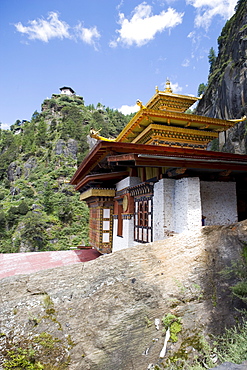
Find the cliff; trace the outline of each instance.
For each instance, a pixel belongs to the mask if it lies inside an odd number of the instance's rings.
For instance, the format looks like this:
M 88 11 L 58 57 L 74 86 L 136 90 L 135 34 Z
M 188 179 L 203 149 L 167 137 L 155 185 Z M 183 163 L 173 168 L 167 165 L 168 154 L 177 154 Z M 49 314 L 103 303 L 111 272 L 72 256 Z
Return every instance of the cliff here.
M 240 118 L 247 114 L 247 21 L 247 13 L 246 0 L 239 0 L 237 7 L 236 12 L 231 19 L 227 21 L 218 40 L 218 55 L 212 66 L 210 75 L 209 73 L 207 88 L 203 97 L 199 103 L 196 110 L 196 114 L 225 119 L 235 119 Z M 239 123 L 233 128 L 229 130 L 223 140 L 225 143 L 223 150 L 229 152 L 243 154 L 247 154 L 246 128 L 245 130 L 246 121 Z
M 53 95 L 51 99 L 46 99 L 43 103 L 41 112 L 34 112 L 30 122 L 17 120 L 10 130 L 0 130 L 0 252 L 5 253 L 68 249 L 87 242 L 88 226 L 88 209 L 84 203 L 78 201 L 79 193 L 75 193 L 74 189 L 69 182 L 75 170 L 89 150 L 87 138 L 91 127 L 102 130 L 103 134 L 110 136 L 116 136 L 126 124 L 130 118 L 115 110 L 106 108 L 99 103 L 96 108 L 92 105 L 86 107 L 82 97 L 59 94 Z
M 213 64 L 211 73 L 208 80 L 208 86 L 202 100 L 200 101 L 196 110 L 198 114 L 225 119 L 241 118 L 245 114 L 247 114 L 247 87 L 246 83 L 247 79 L 247 12 L 246 1 L 240 1 L 236 12 L 231 19 L 227 21 L 218 40 L 219 49 L 217 58 Z
M 206 359 L 211 353 L 206 342 L 210 340 L 210 334 L 217 334 L 222 332 L 226 326 L 232 325 L 240 314 L 235 310 L 245 306 L 241 300 L 233 296 L 230 287 L 236 284 L 240 278 L 239 271 L 246 268 L 243 253 L 247 239 L 247 221 L 226 227 L 204 227 L 189 233 L 180 234 L 162 241 L 138 246 L 100 257 L 94 261 L 42 271 L 32 274 L 5 278 L 1 280 L 1 308 L 0 365 L 8 356 L 9 351 L 20 353 L 32 348 L 32 361 L 41 365 L 44 369 L 99 370 L 118 370 L 172 369 L 186 369 L 186 363 L 193 363 L 196 357 L 200 363 L 213 364 Z M 164 342 L 164 331 L 169 325 L 169 321 L 177 324 L 170 328 L 173 337 L 168 341 L 167 352 L 164 358 L 159 358 Z

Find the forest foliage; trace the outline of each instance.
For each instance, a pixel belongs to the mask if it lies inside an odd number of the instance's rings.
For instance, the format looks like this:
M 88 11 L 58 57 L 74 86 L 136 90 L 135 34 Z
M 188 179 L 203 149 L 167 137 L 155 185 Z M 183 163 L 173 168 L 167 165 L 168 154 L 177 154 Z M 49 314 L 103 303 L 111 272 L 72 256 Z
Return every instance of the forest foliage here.
M 89 148 L 87 138 L 91 127 L 97 130 L 101 129 L 101 136 L 116 137 L 132 116 L 125 116 L 121 112 L 106 107 L 101 104 L 85 106 L 82 96 L 69 96 L 62 94 L 53 94 L 51 99 L 47 99 L 43 102 L 41 112 L 35 111 L 32 116 L 30 121 L 18 120 L 7 130 L 0 130 L 0 253 L 27 251 L 54 250 L 67 249 L 83 244 L 88 244 L 88 210 L 84 202 L 79 202 L 79 193 L 75 192 L 69 182 L 76 169 L 88 152 Z

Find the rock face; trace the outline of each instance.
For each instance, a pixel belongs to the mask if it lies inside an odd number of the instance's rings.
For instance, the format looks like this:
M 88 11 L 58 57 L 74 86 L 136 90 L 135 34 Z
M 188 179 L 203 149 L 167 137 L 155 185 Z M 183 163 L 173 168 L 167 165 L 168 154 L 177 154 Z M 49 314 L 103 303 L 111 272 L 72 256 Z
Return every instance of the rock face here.
M 226 24 L 222 31 L 221 35 L 218 39 L 219 49 L 218 55 L 214 64 L 212 72 L 209 76 L 208 87 L 202 99 L 199 103 L 197 109 L 197 114 L 205 115 L 211 117 L 226 119 L 240 118 L 245 114 L 247 115 L 247 31 L 247 10 L 245 1 L 241 1 L 235 14 Z
M 196 110 L 196 114 L 225 119 L 235 119 L 242 118 L 245 114 L 247 117 L 247 14 L 246 1 L 241 0 L 239 3 L 238 9 L 234 15 L 226 24 L 218 40 L 219 48 L 218 55 L 213 66 L 211 74 L 209 76 L 207 89 L 202 99 L 199 103 Z M 225 144 L 222 151 L 240 154 L 247 154 L 246 129 L 246 121 L 237 124 L 227 132 L 224 140 Z
M 238 281 L 234 274 L 227 278 L 218 272 L 235 264 L 241 265 L 243 245 L 247 242 L 247 220 L 227 227 L 217 226 L 201 228 L 189 233 L 180 234 L 165 240 L 145 245 L 141 245 L 100 257 L 94 261 L 42 271 L 34 274 L 5 278 L 1 280 L 1 333 L 0 342 L 3 354 L 9 336 L 14 336 L 16 342 L 21 338 L 30 338 L 44 332 L 64 341 L 69 339 L 71 345 L 66 347 L 70 354 L 70 363 L 68 368 L 72 370 L 128 370 L 132 369 L 141 370 L 152 368 L 151 365 L 166 363 L 166 359 L 179 353 L 184 353 L 189 358 L 202 352 L 200 345 L 200 335 L 216 334 L 222 332 L 226 326 L 232 325 L 237 315 L 235 308 L 243 307 L 241 301 L 233 297 L 229 287 Z M 169 313 L 182 318 L 182 330 L 176 343 L 169 342 L 165 359 L 160 359 L 159 355 L 164 343 L 164 336 L 162 332 L 162 318 Z
M 7 172 L 7 176 L 9 181 L 13 181 L 17 179 L 21 176 L 22 172 L 21 167 L 19 166 L 14 162 L 12 162 L 9 166 Z
M 62 154 L 66 156 L 70 156 L 74 159 L 76 159 L 77 155 L 77 141 L 73 139 L 69 139 L 67 143 L 64 140 L 60 139 L 59 139 L 56 144 L 55 153 L 56 155 L 60 155 Z
M 246 361 L 242 364 L 233 364 L 228 362 L 216 367 L 216 368 L 213 369 L 218 370 L 246 370 L 247 366 L 247 361 Z

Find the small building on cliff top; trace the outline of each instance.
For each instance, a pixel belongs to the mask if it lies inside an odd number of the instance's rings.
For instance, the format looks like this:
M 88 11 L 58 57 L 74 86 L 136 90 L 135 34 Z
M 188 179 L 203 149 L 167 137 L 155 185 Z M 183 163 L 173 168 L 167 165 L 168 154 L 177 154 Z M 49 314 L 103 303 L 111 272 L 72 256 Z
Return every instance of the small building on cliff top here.
M 139 100 L 140 109 L 115 140 L 105 139 L 92 130 L 90 135 L 98 140 L 96 144 L 75 173 L 70 183 L 81 193 L 80 199 L 87 202 L 90 212 L 90 245 L 102 253 L 108 253 L 135 245 L 163 239 L 175 232 L 179 233 L 203 225 L 225 225 L 247 218 L 247 156 L 206 150 L 208 143 L 235 124 L 234 120 L 225 120 L 184 113 L 199 98 L 175 94 L 171 90 L 169 81 L 167 81 L 166 89 L 160 92 L 156 87 L 156 93 L 144 107 Z
M 61 94 L 67 95 L 69 96 L 73 96 L 75 95 L 75 91 L 70 87 L 65 86 L 60 88 Z

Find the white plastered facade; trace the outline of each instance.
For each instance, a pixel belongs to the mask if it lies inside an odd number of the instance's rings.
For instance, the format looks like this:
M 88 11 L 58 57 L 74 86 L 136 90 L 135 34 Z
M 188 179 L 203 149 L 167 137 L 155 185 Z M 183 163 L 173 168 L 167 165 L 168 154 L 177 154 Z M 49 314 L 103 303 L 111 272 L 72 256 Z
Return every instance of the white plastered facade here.
M 203 225 L 222 225 L 234 223 L 238 220 L 236 189 L 236 184 L 233 182 L 208 182 L 202 181 L 197 177 L 189 177 L 176 180 L 167 178 L 162 179 L 154 184 L 153 207 L 153 241 L 165 239 L 172 232 L 179 233 L 199 227 Z M 123 233 L 121 237 L 117 236 L 117 226 L 118 220 L 114 218 L 113 233 L 113 252 L 122 249 L 127 248 L 140 243 L 134 241 L 134 221 L 133 216 L 129 219 L 123 219 Z M 117 190 L 121 190 L 127 187 L 140 183 L 140 179 L 136 178 L 127 178 L 117 184 Z

